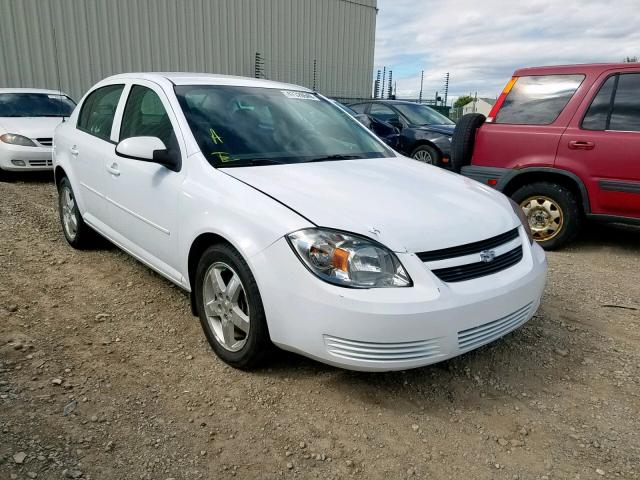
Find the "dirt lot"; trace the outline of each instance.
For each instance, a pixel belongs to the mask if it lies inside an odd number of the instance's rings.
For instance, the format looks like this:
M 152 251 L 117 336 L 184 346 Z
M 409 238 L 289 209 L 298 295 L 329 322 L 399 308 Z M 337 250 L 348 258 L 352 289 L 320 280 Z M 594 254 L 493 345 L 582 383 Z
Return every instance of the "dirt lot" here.
M 494 344 L 448 362 L 406 372 L 371 374 L 343 371 L 283 352 L 275 355 L 266 369 L 252 373 L 236 371 L 219 362 L 209 348 L 183 292 L 112 246 L 81 253 L 66 245 L 57 218 L 55 189 L 49 178 L 23 178 L 0 186 L 0 479 L 27 478 L 145 479 L 240 478 L 350 478 L 373 479 L 428 478 L 471 479 L 640 478 L 640 229 L 596 226 L 568 250 L 549 254 L 550 275 L 542 307 L 529 324 Z

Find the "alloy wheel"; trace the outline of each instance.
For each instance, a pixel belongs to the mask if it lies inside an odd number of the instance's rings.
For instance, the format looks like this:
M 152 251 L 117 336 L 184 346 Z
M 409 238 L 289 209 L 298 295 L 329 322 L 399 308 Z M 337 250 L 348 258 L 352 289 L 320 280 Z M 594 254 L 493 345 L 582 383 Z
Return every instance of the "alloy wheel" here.
M 414 152 L 413 158 L 419 161 L 429 164 L 433 164 L 433 160 L 431 154 L 426 150 L 420 150 L 415 153 Z
M 65 232 L 70 239 L 74 240 L 77 234 L 78 228 L 78 221 L 75 210 L 76 210 L 76 205 L 74 196 L 70 188 L 64 185 L 61 192 L 61 205 L 63 225 Z
M 247 341 L 250 328 L 250 311 L 246 291 L 238 274 L 228 265 L 222 262 L 216 262 L 205 272 L 203 288 L 203 302 L 207 320 L 217 342 L 228 351 L 236 352 L 243 348 Z
M 520 205 L 527 217 L 534 239 L 538 241 L 546 241 L 555 237 L 562 229 L 564 222 L 564 216 L 562 210 L 557 202 L 550 198 L 545 196 L 534 196 L 524 200 Z

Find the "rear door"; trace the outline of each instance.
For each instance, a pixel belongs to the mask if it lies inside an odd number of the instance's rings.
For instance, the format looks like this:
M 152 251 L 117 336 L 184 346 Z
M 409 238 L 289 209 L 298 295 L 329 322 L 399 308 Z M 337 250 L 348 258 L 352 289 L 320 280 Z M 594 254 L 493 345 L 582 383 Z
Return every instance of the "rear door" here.
M 559 142 L 569 120 L 573 116 L 575 102 L 570 102 L 586 77 L 581 73 L 564 74 L 532 75 L 515 77 L 508 83 L 485 124 L 478 130 L 472 162 L 473 165 L 507 168 L 541 167 L 553 167 Z
M 74 137 L 69 146 L 69 150 L 73 171 L 79 185 L 80 205 L 84 219 L 99 228 L 103 228 L 108 223 L 107 193 L 109 177 L 104 167 L 106 153 L 116 144 L 112 139 L 112 129 L 116 110 L 124 88 L 124 84 L 114 84 L 98 88 L 89 94 L 84 101 L 79 114 Z
M 601 75 L 592 90 L 592 94 L 587 97 L 576 114 L 563 136 L 558 151 L 557 166 L 575 173 L 583 180 L 589 192 L 591 212 L 597 214 L 628 217 L 640 217 L 640 68 L 636 69 L 626 69 L 622 72 L 607 72 Z

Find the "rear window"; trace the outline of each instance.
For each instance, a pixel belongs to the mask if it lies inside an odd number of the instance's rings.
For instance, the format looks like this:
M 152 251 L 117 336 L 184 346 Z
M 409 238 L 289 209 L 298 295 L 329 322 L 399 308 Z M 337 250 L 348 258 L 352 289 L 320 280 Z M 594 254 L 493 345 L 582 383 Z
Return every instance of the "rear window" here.
M 506 98 L 496 117 L 495 123 L 533 125 L 545 125 L 553 123 L 562 111 L 584 79 L 584 75 L 549 75 L 545 76 L 529 76 L 519 77 Z

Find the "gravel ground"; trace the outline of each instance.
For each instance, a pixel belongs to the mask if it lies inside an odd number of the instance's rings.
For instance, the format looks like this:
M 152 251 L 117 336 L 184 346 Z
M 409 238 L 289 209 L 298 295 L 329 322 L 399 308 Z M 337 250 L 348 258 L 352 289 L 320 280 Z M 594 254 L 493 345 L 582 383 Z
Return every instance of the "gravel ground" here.
M 569 249 L 549 254 L 549 279 L 541 309 L 527 325 L 493 344 L 447 362 L 406 372 L 372 374 L 341 371 L 286 352 L 276 353 L 264 369 L 251 373 L 233 370 L 217 360 L 206 343 L 197 319 L 191 315 L 187 295 L 109 244 L 89 252 L 75 251 L 66 244 L 58 224 L 55 189 L 48 175 L 0 184 L 0 479 L 82 479 L 313 478 L 399 479 L 403 478 L 542 479 L 640 478 L 640 275 L 640 229 L 596 225 Z

